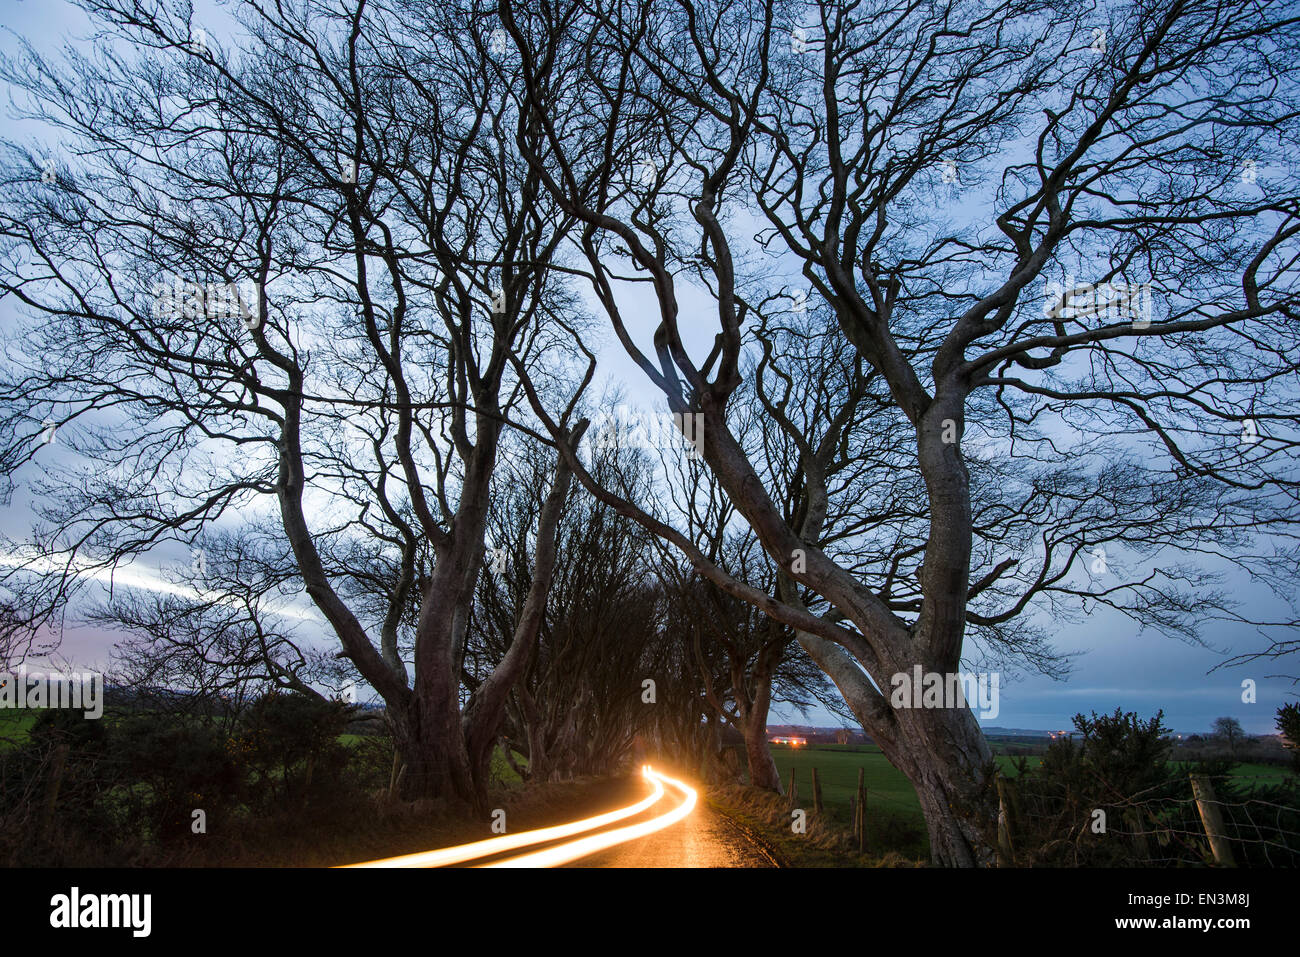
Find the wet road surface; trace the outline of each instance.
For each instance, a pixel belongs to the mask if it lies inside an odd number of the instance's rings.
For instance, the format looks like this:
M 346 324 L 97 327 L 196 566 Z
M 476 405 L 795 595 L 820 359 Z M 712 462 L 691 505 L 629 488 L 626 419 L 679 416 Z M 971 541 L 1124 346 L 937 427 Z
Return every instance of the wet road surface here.
M 492 838 L 346 865 L 360 868 L 461 866 L 499 868 L 526 868 L 567 866 L 591 868 L 725 868 L 780 866 L 768 851 L 744 829 L 700 799 L 699 788 L 646 765 L 639 785 L 628 789 L 629 781 L 611 781 L 608 790 L 627 800 L 635 791 L 637 798 L 595 815 L 581 815 L 573 819 Z
M 773 862 L 733 824 L 702 801 L 690 816 L 661 831 L 594 854 L 565 866 L 596 868 L 698 868 L 773 867 Z

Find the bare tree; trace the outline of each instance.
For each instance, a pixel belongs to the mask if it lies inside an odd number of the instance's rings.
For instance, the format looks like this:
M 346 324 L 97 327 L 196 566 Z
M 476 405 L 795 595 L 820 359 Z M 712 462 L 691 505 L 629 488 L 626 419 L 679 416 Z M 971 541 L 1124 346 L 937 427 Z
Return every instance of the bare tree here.
M 937 864 L 974 865 L 990 861 L 992 754 L 969 707 L 895 708 L 886 693 L 896 675 L 958 672 L 969 629 L 1021 643 L 1010 623 L 1036 608 L 1070 616 L 1092 600 L 1166 634 L 1193 639 L 1207 621 L 1251 619 L 1214 580 L 1212 561 L 1275 587 L 1283 598 L 1296 570 L 1295 439 L 1297 169 L 1287 163 L 1299 132 L 1295 80 L 1281 65 L 1298 53 L 1300 22 L 1286 3 L 1050 4 L 1033 0 L 784 4 L 757 0 L 666 2 L 501 5 L 502 20 L 521 58 L 530 115 L 543 137 L 516 144 L 563 209 L 581 221 L 590 282 L 624 348 L 679 416 L 703 416 L 703 457 L 788 582 L 779 601 L 719 569 L 686 534 L 605 492 L 604 498 L 680 548 L 710 580 L 798 631 L 800 642 L 835 682 L 865 729 L 917 788 Z M 845 561 L 821 544 L 832 493 L 815 453 L 798 462 L 807 506 L 789 515 L 771 495 L 731 416 L 751 330 L 776 292 L 797 305 L 795 282 L 826 310 L 908 438 L 902 482 L 917 482 L 902 506 L 914 512 L 917 534 Z M 642 344 L 628 315 L 630 293 L 654 293 L 654 341 Z M 977 458 L 997 461 L 997 487 L 978 486 Z M 811 451 L 812 440 L 774 413 L 772 426 Z M 713 334 L 698 346 L 705 314 Z M 792 281 L 773 290 L 772 273 Z
M 528 663 L 511 696 L 512 741 L 528 758 L 527 776 L 537 780 L 611 772 L 622 763 L 649 713 L 642 701 L 642 680 L 652 676 L 645 657 L 662 626 L 662 602 L 649 565 L 649 536 L 638 526 L 582 492 L 575 493 L 557 529 L 555 575 L 546 616 Z M 476 673 L 478 657 L 488 663 L 498 660 L 512 633 L 531 582 L 529 515 L 537 510 L 523 499 L 538 497 L 549 462 L 524 463 L 537 477 L 513 481 L 507 494 L 494 498 L 490 534 L 494 553 L 479 583 L 465 670 Z M 647 472 L 640 456 L 623 450 L 595 449 L 590 455 L 592 472 L 636 501 L 647 495 Z
M 1237 744 L 1244 734 L 1241 724 L 1236 718 L 1229 716 L 1216 718 L 1213 724 L 1213 734 L 1225 741 L 1231 754 L 1235 757 Z
M 480 11 L 377 2 L 234 5 L 236 32 L 228 41 L 197 23 L 184 3 L 84 0 L 100 28 L 94 50 L 49 63 L 32 51 L 4 63 L 4 74 L 31 115 L 61 133 L 59 152 L 47 158 L 9 143 L 2 165 L 8 203 L 0 219 L 4 295 L 29 316 L 4 366 L 3 467 L 10 477 L 36 456 L 50 471 L 32 489 L 41 522 L 29 540 L 6 543 L 19 560 L 2 577 L 35 622 L 55 616 L 86 576 L 173 542 L 201 546 L 203 531 L 268 516 L 305 592 L 356 669 L 389 705 L 410 796 L 448 796 L 484 804 L 487 754 L 540 622 L 553 564 L 553 534 L 570 481 L 560 462 L 538 518 L 533 584 L 511 646 L 467 702 L 462 699 L 461 666 L 473 590 L 482 566 L 488 498 L 503 430 L 520 405 L 516 369 L 528 369 L 555 396 L 565 444 L 582 434 L 572 412 L 589 370 L 555 352 L 575 336 L 580 312 L 549 271 L 566 221 L 508 142 L 541 135 L 515 108 L 517 64 L 489 50 L 490 24 Z M 412 670 L 399 651 L 404 635 L 411 648 Z
M 750 785 L 782 793 L 782 787 L 766 736 L 769 711 L 774 704 L 788 704 L 803 712 L 816 704 L 838 714 L 844 708 L 825 676 L 795 642 L 795 631 L 763 615 L 756 607 L 725 592 L 685 565 L 665 547 L 660 547 L 659 574 L 669 599 L 668 628 L 688 644 L 698 668 L 704 698 L 713 715 L 742 733 Z M 684 533 L 703 550 L 709 560 L 731 577 L 774 595 L 777 585 L 776 571 L 747 527 L 735 528 L 736 511 L 710 471 L 699 461 L 681 457 L 666 464 L 671 477 L 669 491 L 685 521 Z M 757 428 L 748 434 L 763 435 Z

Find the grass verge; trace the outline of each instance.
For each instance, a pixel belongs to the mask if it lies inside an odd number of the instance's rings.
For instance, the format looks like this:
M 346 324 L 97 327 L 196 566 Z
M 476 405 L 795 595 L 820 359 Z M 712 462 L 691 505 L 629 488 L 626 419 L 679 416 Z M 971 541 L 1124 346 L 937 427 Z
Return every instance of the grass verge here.
M 923 866 L 927 855 L 924 832 L 913 825 L 908 817 L 885 811 L 869 817 L 867 829 L 867 852 L 860 854 L 851 830 L 826 813 L 820 815 L 807 808 L 805 833 L 795 833 L 788 797 L 749 787 L 716 787 L 709 790 L 707 798 L 713 808 L 734 821 L 771 850 L 786 867 L 904 867 Z

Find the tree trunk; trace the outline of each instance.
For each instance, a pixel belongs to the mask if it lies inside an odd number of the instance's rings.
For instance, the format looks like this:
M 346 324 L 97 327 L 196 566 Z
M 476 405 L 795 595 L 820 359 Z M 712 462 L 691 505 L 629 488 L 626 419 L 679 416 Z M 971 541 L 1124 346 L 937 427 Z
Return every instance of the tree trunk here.
M 472 545 L 473 540 L 456 542 L 454 551 L 439 557 L 422 602 L 416 636 L 414 692 L 407 707 L 405 726 L 398 740 L 407 769 L 400 788 L 403 800 L 444 799 L 474 803 L 476 798 L 460 706 L 460 651 L 474 582 L 482 563 L 482 532 L 476 536 L 478 547 Z
M 745 723 L 744 730 L 745 745 L 749 776 L 751 786 L 782 793 L 782 786 L 766 735 L 766 715 L 761 722 L 751 721 Z
M 397 722 L 398 732 L 396 742 L 405 766 L 399 789 L 400 798 L 409 801 L 431 798 L 474 804 L 474 793 L 468 752 L 461 729 L 459 709 L 450 714 L 429 708 L 421 712 L 421 696 L 417 690 L 405 720 Z M 433 703 L 426 699 L 425 704 Z
M 992 866 L 995 862 L 997 803 L 992 782 L 993 756 L 971 708 L 894 708 L 875 688 L 844 647 L 818 636 L 798 631 L 798 641 L 838 687 L 850 709 L 887 758 L 914 786 L 927 824 L 931 845 L 931 860 L 936 866 L 961 867 Z M 888 680 L 880 686 L 890 688 Z
M 770 704 L 771 675 L 761 668 L 754 678 L 755 691 L 754 700 L 744 712 L 743 730 L 750 781 L 752 786 L 782 793 L 782 786 L 767 738 L 767 722 Z
M 969 708 L 893 708 L 878 689 L 889 689 L 891 676 L 921 664 L 925 672 L 949 673 L 959 667 L 969 578 L 970 534 L 969 478 L 958 448 L 942 441 L 940 423 L 952 418 L 961 432 L 962 406 L 957 395 L 932 401 L 918 430 L 919 459 L 926 482 L 932 520 L 921 577 L 924 599 L 918 621 L 911 627 L 876 595 L 814 545 L 821 537 L 825 488 L 818 475 L 809 476 L 809 494 L 815 498 L 796 535 L 771 499 L 728 427 L 724 409 L 706 394 L 701 400 L 705 417 L 705 459 L 768 552 L 779 564 L 778 586 L 783 605 L 746 590 L 746 585 L 702 566 L 703 573 L 726 591 L 759 604 L 773 617 L 795 627 L 799 642 L 840 690 L 847 704 L 893 764 L 909 778 L 916 789 L 930 832 L 933 863 L 944 866 L 980 866 L 993 863 L 995 841 L 984 836 L 989 822 L 996 822 L 996 802 L 988 799 L 985 781 L 993 761 L 986 741 Z M 807 613 L 793 581 L 807 585 L 830 603 L 839 619 L 849 619 L 858 630 L 839 629 L 834 639 L 804 629 L 782 612 L 786 610 Z M 800 556 L 797 569 L 790 558 Z
M 548 730 L 536 701 L 528 689 L 521 684 L 517 690 L 522 715 L 528 743 L 528 779 L 534 781 L 546 781 L 550 779 L 553 763 L 546 744 Z
M 486 812 L 492 750 L 496 743 L 505 716 L 509 693 L 524 671 L 540 632 L 553 579 L 556 559 L 556 532 L 571 486 L 572 473 L 562 453 L 558 458 L 551 487 L 539 513 L 531 584 L 517 623 L 509 649 L 487 678 L 475 689 L 465 709 L 462 726 L 474 805 L 478 810 Z M 577 426 L 569 440 L 576 449 L 586 427 L 585 420 Z
M 948 867 L 991 867 L 995 859 L 995 835 L 989 831 L 989 822 L 996 822 L 997 810 L 993 756 L 970 708 L 895 709 L 907 746 L 903 751 L 893 742 L 879 742 L 887 758 L 906 775 L 915 788 L 927 824 L 933 865 Z

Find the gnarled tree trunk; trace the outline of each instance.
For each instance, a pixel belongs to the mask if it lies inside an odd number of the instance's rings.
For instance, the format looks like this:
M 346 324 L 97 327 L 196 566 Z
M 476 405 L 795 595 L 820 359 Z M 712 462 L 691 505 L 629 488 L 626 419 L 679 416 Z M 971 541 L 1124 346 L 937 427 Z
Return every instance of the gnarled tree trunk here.
M 780 776 L 775 764 L 767 739 L 766 728 L 766 715 L 764 714 L 761 721 L 752 720 L 745 722 L 743 731 L 750 785 L 783 794 Z
M 539 516 L 534 558 L 533 578 L 510 646 L 505 656 L 475 691 L 466 707 L 463 726 L 474 804 L 480 809 L 486 808 L 491 753 L 497 739 L 511 689 L 522 674 L 540 631 L 554 574 L 556 551 L 556 530 L 570 489 L 572 473 L 562 453 L 557 462 L 554 480 Z M 571 442 L 575 449 L 585 429 L 585 422 L 575 430 Z

